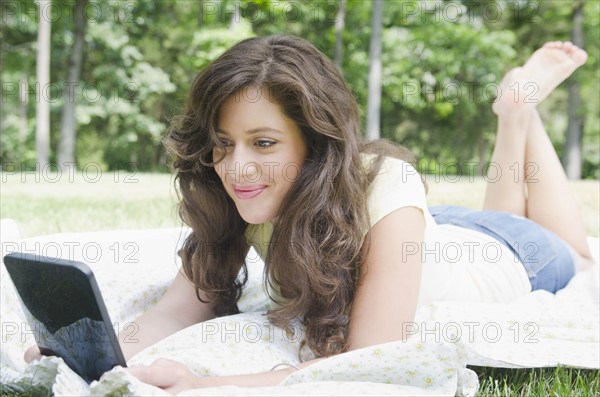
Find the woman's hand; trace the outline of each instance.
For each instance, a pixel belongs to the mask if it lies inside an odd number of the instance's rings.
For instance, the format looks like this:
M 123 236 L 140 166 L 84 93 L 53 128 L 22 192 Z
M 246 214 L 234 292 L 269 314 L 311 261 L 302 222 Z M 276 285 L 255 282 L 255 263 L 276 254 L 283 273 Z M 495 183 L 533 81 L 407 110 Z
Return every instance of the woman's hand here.
M 204 377 L 195 376 L 184 364 L 168 359 L 158 359 L 149 366 L 131 367 L 124 369 L 143 382 L 159 387 L 172 394 L 176 394 L 184 390 L 211 387 L 216 387 L 229 385 L 233 385 L 241 387 L 256 387 L 273 386 L 278 385 L 281 381 L 292 373 L 298 369 L 291 367 L 266 372 L 240 375 L 231 375 Z M 303 368 L 324 359 L 318 358 L 297 365 L 298 368 Z
M 26 363 L 30 363 L 31 361 L 38 360 L 42 358 L 42 355 L 40 351 L 38 346 L 34 344 L 27 349 L 24 354 L 24 359 Z
M 185 365 L 173 360 L 161 358 L 156 360 L 149 366 L 131 367 L 124 369 L 143 382 L 160 388 L 172 394 L 177 394 L 182 391 L 207 386 L 201 384 L 201 378 L 192 373 Z

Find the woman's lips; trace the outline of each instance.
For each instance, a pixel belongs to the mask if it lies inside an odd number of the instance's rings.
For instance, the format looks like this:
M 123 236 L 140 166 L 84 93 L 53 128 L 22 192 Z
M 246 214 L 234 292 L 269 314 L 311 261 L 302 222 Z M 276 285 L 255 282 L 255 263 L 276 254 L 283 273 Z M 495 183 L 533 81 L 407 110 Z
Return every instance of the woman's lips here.
M 247 186 L 243 187 L 239 186 L 233 187 L 234 193 L 239 199 L 249 199 L 253 198 L 257 196 L 264 191 L 268 187 L 265 185 L 256 185 L 254 186 Z

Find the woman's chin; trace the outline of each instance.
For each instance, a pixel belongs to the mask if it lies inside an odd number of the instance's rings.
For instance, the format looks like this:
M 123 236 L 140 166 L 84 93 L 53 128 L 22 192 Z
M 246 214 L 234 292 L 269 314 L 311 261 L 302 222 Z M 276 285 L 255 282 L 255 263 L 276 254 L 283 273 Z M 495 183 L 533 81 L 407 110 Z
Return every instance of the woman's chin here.
M 249 224 L 262 224 L 264 223 L 269 222 L 271 217 L 267 216 L 255 215 L 247 215 L 241 214 L 242 219 Z

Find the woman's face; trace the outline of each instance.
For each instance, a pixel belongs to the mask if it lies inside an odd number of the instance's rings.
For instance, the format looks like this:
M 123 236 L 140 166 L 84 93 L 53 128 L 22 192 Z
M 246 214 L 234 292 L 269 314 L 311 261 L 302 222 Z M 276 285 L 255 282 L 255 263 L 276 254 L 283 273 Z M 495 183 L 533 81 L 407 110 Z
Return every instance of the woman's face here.
M 218 122 L 218 138 L 226 148 L 214 147 L 212 159 L 217 160 L 224 156 L 223 160 L 215 165 L 215 169 L 221 180 L 227 193 L 233 200 L 242 218 L 250 224 L 258 224 L 273 220 L 277 214 L 284 198 L 298 175 L 307 155 L 307 148 L 301 132 L 296 123 L 285 115 L 278 104 L 270 100 L 269 90 L 254 87 L 245 89 L 227 99 L 221 107 Z

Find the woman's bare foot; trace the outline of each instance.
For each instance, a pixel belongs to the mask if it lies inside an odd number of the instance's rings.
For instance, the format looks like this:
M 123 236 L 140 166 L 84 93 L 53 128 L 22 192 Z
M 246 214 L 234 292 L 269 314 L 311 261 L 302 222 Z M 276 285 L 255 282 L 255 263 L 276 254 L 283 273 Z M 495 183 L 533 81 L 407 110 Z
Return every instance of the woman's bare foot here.
M 532 55 L 522 68 L 517 68 L 510 71 L 503 79 L 500 86 L 499 94 L 493 105 L 493 111 L 499 116 L 506 115 L 535 107 L 547 97 L 558 85 L 572 74 L 577 68 L 585 63 L 587 59 L 587 53 L 569 42 L 549 42 L 532 54 Z
M 509 92 L 511 84 L 516 81 L 517 77 L 520 73 L 523 68 L 521 67 L 515 67 L 507 72 L 503 77 L 498 87 L 497 91 L 498 95 L 494 102 L 492 106 L 493 111 L 498 115 L 500 115 L 502 108 L 507 106 L 502 103 L 502 98 Z

